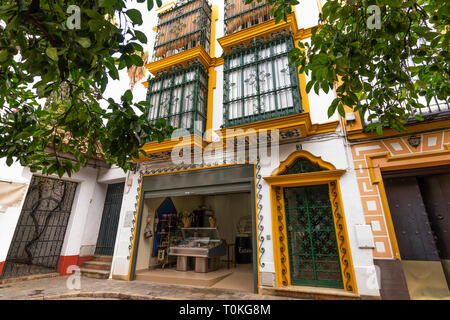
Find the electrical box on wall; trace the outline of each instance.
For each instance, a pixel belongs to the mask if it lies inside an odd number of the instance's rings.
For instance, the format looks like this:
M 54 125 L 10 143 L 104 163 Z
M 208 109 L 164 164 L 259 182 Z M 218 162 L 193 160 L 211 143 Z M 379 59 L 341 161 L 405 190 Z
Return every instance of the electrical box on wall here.
M 373 238 L 372 230 L 370 225 L 355 225 L 355 229 L 358 246 L 360 248 L 374 248 L 375 246 Z
M 262 286 L 272 287 L 276 287 L 276 280 L 275 273 L 271 272 L 260 272 L 260 282 Z

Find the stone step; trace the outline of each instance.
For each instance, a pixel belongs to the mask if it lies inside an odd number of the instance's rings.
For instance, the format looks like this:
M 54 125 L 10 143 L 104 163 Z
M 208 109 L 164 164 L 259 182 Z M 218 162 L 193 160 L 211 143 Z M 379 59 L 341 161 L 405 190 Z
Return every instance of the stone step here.
M 279 296 L 290 297 L 300 299 L 327 300 L 360 300 L 360 296 L 354 293 L 346 291 L 342 289 L 338 289 L 321 287 L 299 286 L 285 286 L 287 287 L 267 288 L 262 288 L 262 295 L 266 294 L 275 296 Z
M 88 261 L 83 263 L 82 267 L 88 269 L 92 269 L 109 271 L 111 268 L 111 262 L 95 261 Z
M 94 254 L 92 262 L 93 261 L 110 262 L 112 262 L 112 258 L 114 258 L 112 256 L 100 255 L 95 255 Z
M 87 277 L 94 278 L 103 279 L 107 279 L 109 276 L 110 271 L 101 270 L 86 268 L 81 268 L 80 270 L 82 275 Z

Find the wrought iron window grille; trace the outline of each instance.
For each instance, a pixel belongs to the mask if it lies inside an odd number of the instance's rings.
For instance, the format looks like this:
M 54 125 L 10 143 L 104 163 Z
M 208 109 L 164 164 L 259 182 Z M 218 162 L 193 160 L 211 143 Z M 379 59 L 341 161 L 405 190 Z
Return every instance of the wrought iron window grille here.
M 293 39 L 289 34 L 264 43 L 256 41 L 249 48 L 224 56 L 224 126 L 227 127 L 284 116 L 302 112 L 297 70 L 294 65 L 289 65 L 288 54 L 293 47 Z
M 269 20 L 273 18 L 270 14 L 270 11 L 273 6 L 268 4 L 264 1 L 260 3 L 255 1 L 250 4 L 245 4 L 245 0 L 225 0 L 225 4 L 224 25 L 225 27 L 224 31 L 225 35 L 231 34 L 252 26 Z
M 158 19 L 157 33 L 153 53 L 153 62 L 178 53 L 198 46 L 203 46 L 208 53 L 210 45 L 211 11 L 212 13 L 211 5 L 205 0 L 193 0 L 178 4 L 170 10 L 159 14 Z
M 186 129 L 192 134 L 202 135 L 205 129 L 206 123 L 206 114 L 208 74 L 204 67 L 199 62 L 186 69 L 180 69 L 160 74 L 156 78 L 150 79 L 147 94 L 147 101 L 151 104 L 147 109 L 148 116 L 151 123 L 155 123 L 159 119 L 166 119 L 172 127 Z

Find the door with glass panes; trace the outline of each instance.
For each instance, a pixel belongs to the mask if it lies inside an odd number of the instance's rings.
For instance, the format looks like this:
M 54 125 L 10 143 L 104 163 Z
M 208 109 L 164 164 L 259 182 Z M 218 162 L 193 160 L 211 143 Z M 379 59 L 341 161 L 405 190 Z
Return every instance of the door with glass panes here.
M 343 288 L 339 255 L 331 203 L 329 196 L 329 185 L 320 185 L 296 187 L 286 187 L 283 189 L 285 209 L 285 215 L 287 231 L 291 284 L 296 285 L 317 286 L 324 287 Z

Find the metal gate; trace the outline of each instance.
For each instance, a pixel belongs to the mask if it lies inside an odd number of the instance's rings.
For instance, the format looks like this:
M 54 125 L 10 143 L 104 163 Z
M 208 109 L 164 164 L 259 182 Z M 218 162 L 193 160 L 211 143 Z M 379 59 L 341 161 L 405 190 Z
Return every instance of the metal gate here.
M 96 247 L 95 254 L 112 256 L 113 254 L 116 236 L 119 220 L 121 206 L 123 197 L 124 183 L 117 183 L 108 185 L 107 193 L 104 206 L 99 234 Z
M 329 189 L 328 185 L 316 185 L 318 186 L 296 187 L 288 187 L 284 188 L 284 193 L 285 213 L 288 239 L 289 261 L 291 279 L 291 283 L 295 285 L 304 285 L 343 288 L 338 250 L 331 205 L 329 197 Z
M 36 274 L 56 272 L 60 254 L 62 247 L 76 189 L 77 183 L 62 180 L 43 177 L 33 176 L 30 185 L 15 231 L 4 266 L 1 278 L 8 278 Z

